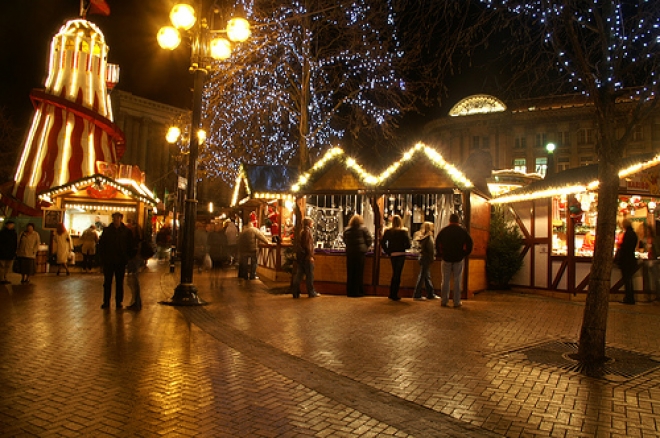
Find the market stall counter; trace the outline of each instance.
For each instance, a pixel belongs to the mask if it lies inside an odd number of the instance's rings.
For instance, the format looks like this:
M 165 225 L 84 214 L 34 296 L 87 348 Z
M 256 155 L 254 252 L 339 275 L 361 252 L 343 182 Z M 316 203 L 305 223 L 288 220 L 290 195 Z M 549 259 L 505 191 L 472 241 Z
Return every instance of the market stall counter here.
M 380 248 L 380 238 L 385 228 L 389 226 L 394 215 L 400 215 L 412 241 L 423 222 L 432 222 L 436 234 L 448 224 L 451 213 L 458 214 L 463 225 L 468 229 L 475 243 L 473 252 L 466 262 L 463 283 L 463 296 L 469 299 L 474 293 L 486 288 L 485 261 L 490 215 L 487 195 L 454 166 L 446 162 L 438 152 L 422 144 L 417 144 L 378 176 L 372 175 L 339 148 L 332 149 L 307 173 L 302 175 L 292 189 L 303 212 L 315 221 L 317 245 L 315 253 L 315 286 L 320 293 L 345 294 L 346 261 L 342 233 L 353 214 L 360 214 L 368 230 L 375 236 L 373 250 L 366 257 L 364 276 L 365 292 L 369 295 L 388 296 L 391 277 L 391 264 L 388 256 Z M 419 274 L 418 251 L 414 246 L 409 252 L 402 275 L 401 296 L 411 297 Z M 431 269 L 432 280 L 437 294 L 441 286 L 441 262 L 435 262 Z
M 508 204 L 524 236 L 523 267 L 513 279 L 512 285 L 555 297 L 581 301 L 586 298 L 592 262 L 598 213 L 597 183 L 598 164 L 568 170 L 549 176 L 545 179 L 493 199 L 494 204 Z M 657 183 L 660 173 L 660 156 L 641 155 L 624 158 L 619 169 L 620 181 L 618 197 L 619 201 L 617 237 L 622 235 L 621 224 L 624 218 L 630 220 L 640 242 L 640 247 L 637 253 L 638 268 L 633 278 L 633 284 L 639 299 L 646 300 L 654 298 L 654 288 L 644 266 L 648 254 L 644 248 L 646 227 L 656 231 L 655 209 L 660 200 L 660 188 Z M 623 282 L 619 268 L 612 269 L 610 299 L 621 301 L 623 292 Z M 618 242 L 614 241 L 612 245 L 612 256 L 614 257 Z

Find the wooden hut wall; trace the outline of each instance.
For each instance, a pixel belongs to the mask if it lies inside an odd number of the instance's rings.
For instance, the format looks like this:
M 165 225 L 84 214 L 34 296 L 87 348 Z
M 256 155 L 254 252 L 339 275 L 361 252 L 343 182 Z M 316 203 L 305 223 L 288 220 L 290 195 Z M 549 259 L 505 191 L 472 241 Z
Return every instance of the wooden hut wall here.
M 467 296 L 471 296 L 473 293 L 487 289 L 486 262 L 486 252 L 489 238 L 490 216 L 490 205 L 484 198 L 474 193 L 469 193 L 469 231 L 474 243 L 473 251 L 468 260 L 466 290 Z

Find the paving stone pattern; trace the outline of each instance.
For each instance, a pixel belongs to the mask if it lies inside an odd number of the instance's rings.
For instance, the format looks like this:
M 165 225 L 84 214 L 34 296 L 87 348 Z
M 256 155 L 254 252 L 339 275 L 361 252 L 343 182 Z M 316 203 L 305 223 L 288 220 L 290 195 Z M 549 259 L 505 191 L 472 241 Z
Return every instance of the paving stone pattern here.
M 270 293 L 262 282 L 239 280 L 232 269 L 217 279 L 207 273 L 195 274 L 195 283 L 209 306 L 191 308 L 163 306 L 156 302 L 169 298 L 179 277 L 152 261 L 142 278 L 144 310 L 100 310 L 102 277 L 98 274 L 37 275 L 29 285 L 0 286 L 0 436 L 206 436 L 213 437 L 396 436 L 437 437 L 526 436 L 579 437 L 660 436 L 660 373 L 657 369 L 621 383 L 595 379 L 559 367 L 531 362 L 517 353 L 524 347 L 551 341 L 576 341 L 584 307 L 580 304 L 514 293 L 482 293 L 459 309 L 441 308 L 438 301 L 420 302 L 405 299 L 398 303 L 382 298 L 352 298 L 328 296 L 312 299 Z M 660 328 L 660 304 L 651 302 L 630 306 L 613 303 L 609 313 L 608 346 L 657 357 Z

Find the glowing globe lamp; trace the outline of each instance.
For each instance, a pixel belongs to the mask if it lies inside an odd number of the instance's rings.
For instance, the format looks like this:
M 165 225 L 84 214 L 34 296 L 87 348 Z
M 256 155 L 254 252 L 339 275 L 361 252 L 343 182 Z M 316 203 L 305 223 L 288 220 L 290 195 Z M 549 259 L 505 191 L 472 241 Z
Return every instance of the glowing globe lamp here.
M 231 55 L 231 44 L 227 39 L 223 38 L 214 38 L 210 43 L 211 58 L 218 60 L 223 60 L 229 58 Z
M 169 26 L 165 26 L 160 29 L 157 35 L 157 39 L 159 44 L 161 48 L 169 50 L 173 50 L 177 48 L 181 42 L 181 38 L 179 32 L 173 27 Z
M 181 134 L 180 128 L 176 127 L 177 126 L 173 126 L 168 129 L 168 131 L 166 135 L 166 141 L 171 144 L 172 144 L 176 143 L 179 138 Z
M 247 40 L 251 35 L 250 26 L 248 21 L 242 18 L 233 18 L 228 22 L 227 29 L 227 33 L 230 40 L 236 42 L 243 42 Z
M 195 11 L 193 7 L 187 4 L 176 4 L 172 9 L 170 13 L 170 19 L 172 23 L 177 29 L 181 29 L 188 30 L 192 28 L 196 22 Z

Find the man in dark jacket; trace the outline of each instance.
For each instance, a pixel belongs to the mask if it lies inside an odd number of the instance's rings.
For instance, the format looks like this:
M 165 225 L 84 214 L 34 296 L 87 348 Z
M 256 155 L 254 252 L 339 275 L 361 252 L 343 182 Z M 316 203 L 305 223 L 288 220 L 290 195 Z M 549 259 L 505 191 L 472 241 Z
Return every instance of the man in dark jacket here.
M 102 309 L 108 309 L 110 304 L 113 276 L 116 283 L 115 303 L 117 308 L 122 308 L 124 292 L 124 279 L 126 267 L 128 262 L 135 254 L 137 249 L 133 242 L 133 233 L 122 223 L 123 214 L 119 212 L 115 212 L 112 216 L 112 222 L 109 226 L 105 227 L 99 241 L 99 254 L 103 265 L 104 281 L 103 287 L 104 291 Z
M 442 278 L 441 301 L 441 306 L 447 306 L 449 299 L 450 280 L 453 276 L 454 285 L 453 292 L 453 303 L 455 308 L 461 307 L 461 283 L 464 264 L 464 258 L 472 252 L 473 244 L 472 239 L 466 230 L 459 225 L 459 219 L 457 214 L 451 214 L 449 224 L 441 230 L 436 239 L 436 256 L 442 260 Z
M 14 228 L 16 224 L 11 220 L 6 220 L 3 228 L 0 232 L 0 284 L 7 284 L 11 283 L 7 279 L 7 275 L 11 269 L 13 261 L 16 255 L 18 240 L 17 234 Z
M 635 252 L 637 248 L 638 238 L 629 219 L 623 219 L 622 226 L 624 233 L 623 238 L 618 248 L 615 259 L 621 269 L 622 275 L 624 281 L 625 295 L 623 302 L 625 304 L 635 304 L 635 298 L 633 282 L 633 277 L 637 267 L 637 262 Z
M 294 298 L 299 298 L 300 294 L 300 285 L 303 275 L 306 277 L 306 286 L 309 299 L 321 295 L 314 290 L 314 244 L 312 227 L 313 223 L 312 218 L 305 218 L 302 223 L 303 227 L 300 235 L 296 253 L 297 263 L 297 269 L 292 284 L 292 294 Z

